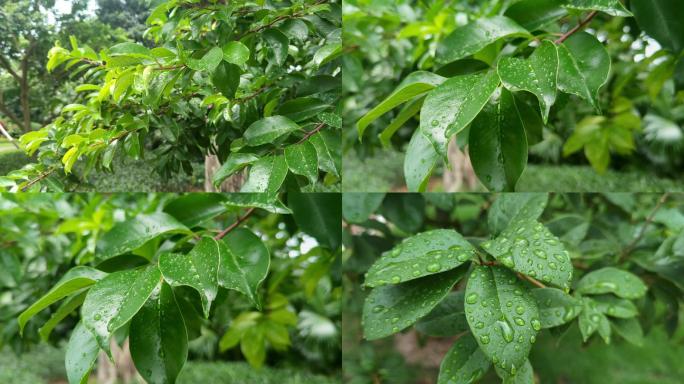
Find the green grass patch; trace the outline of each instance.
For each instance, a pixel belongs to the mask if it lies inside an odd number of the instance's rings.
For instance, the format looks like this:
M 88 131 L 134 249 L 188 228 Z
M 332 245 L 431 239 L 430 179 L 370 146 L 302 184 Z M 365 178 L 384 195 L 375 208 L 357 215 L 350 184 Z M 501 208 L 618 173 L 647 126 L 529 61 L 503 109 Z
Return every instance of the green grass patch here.
M 264 367 L 258 370 L 253 368 L 246 363 L 240 362 L 189 362 L 180 375 L 177 382 L 179 384 L 193 384 L 200 383 L 223 384 L 246 383 L 273 384 L 340 384 L 340 378 L 317 375 L 306 372 L 289 369 L 283 369 Z

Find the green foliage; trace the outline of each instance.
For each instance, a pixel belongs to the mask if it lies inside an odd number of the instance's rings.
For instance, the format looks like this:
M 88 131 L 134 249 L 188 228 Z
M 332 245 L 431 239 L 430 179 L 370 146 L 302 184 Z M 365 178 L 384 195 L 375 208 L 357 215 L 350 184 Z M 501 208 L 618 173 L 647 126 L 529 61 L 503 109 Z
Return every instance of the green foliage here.
M 8 246 L 2 252 L 0 281 L 6 294 L 15 295 L 29 284 L 35 284 L 22 299 L 3 302 L 2 335 L 13 341 L 19 326 L 28 345 L 35 339 L 37 325 L 42 339 L 59 340 L 72 333 L 66 351 L 66 369 L 71 383 L 86 382 L 93 363 L 101 350 L 110 353 L 110 339 L 129 337 L 132 360 L 142 377 L 149 383 L 175 383 L 195 342 L 207 334 L 224 335 L 219 344 L 211 346 L 236 358 L 241 356 L 256 368 L 264 365 L 269 355 L 287 351 L 293 365 L 318 365 L 322 371 L 334 372 L 339 354 L 339 281 L 332 272 L 340 254 L 339 197 L 313 194 L 289 194 L 290 209 L 275 198 L 262 195 L 134 195 L 120 194 L 108 197 L 94 195 L 0 194 L 4 232 L 0 241 Z M 307 216 L 311 209 L 326 215 L 324 222 L 310 222 Z M 37 258 L 52 268 L 46 270 L 26 268 Z M 320 227 L 336 222 L 336 229 Z M 239 345 L 240 352 L 228 351 Z
M 671 316 L 678 318 L 682 287 L 678 286 L 680 246 L 680 232 L 684 226 L 681 195 L 669 196 L 619 194 L 591 195 L 502 194 L 497 196 L 457 194 L 389 194 L 347 199 L 344 209 L 354 213 L 355 222 L 347 234 L 350 251 L 343 264 L 351 283 L 373 287 L 365 297 L 362 312 L 363 336 L 369 340 L 390 336 L 415 325 L 415 331 L 434 337 L 455 337 L 454 345 L 443 359 L 438 381 L 442 383 L 465 383 L 483 377 L 492 364 L 503 382 L 531 382 L 532 368 L 529 359 L 538 338 L 550 327 L 553 335 L 562 335 L 571 327 L 578 326 L 584 342 L 592 342 L 596 333 L 606 343 L 612 343 L 616 336 L 642 346 L 645 332 L 656 324 L 664 324 L 671 334 L 676 331 L 678 322 L 667 319 Z M 425 206 L 411 220 L 416 223 L 408 232 L 404 216 L 391 216 L 389 207 Z M 459 250 L 471 249 L 461 261 L 449 248 L 451 237 L 458 240 Z M 667 269 L 654 267 L 672 262 Z M 666 307 L 663 312 L 647 308 Z

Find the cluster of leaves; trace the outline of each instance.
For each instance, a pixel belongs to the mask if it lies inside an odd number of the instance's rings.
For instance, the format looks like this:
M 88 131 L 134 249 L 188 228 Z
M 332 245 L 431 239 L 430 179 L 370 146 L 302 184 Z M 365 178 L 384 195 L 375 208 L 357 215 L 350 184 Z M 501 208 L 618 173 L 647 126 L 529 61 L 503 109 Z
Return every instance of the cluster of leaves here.
M 510 2 L 483 2 L 476 5 L 460 1 L 452 7 L 445 7 L 445 2 L 437 1 L 421 6 L 408 3 L 397 4 L 397 8 L 409 13 L 407 25 L 385 17 L 374 21 L 375 8 L 351 9 L 344 17 L 351 20 L 350 47 L 362 50 L 361 57 L 368 62 L 375 58 L 366 51 L 376 40 L 363 40 L 359 35 L 361 20 L 386 29 L 409 44 L 385 47 L 393 54 L 404 58 L 392 68 L 373 67 L 372 71 L 389 71 L 390 77 L 406 67 L 412 69 L 380 104 L 376 105 L 357 121 L 358 138 L 362 139 L 371 123 L 396 107 L 405 104 L 392 120 L 382 121 L 382 129 L 378 135 L 383 146 L 389 146 L 396 132 L 418 115 L 420 120 L 406 148 L 403 173 L 410 191 L 423 191 L 440 159 L 448 164 L 447 149 L 450 140 L 467 150 L 476 175 L 489 190 L 513 190 L 528 161 L 529 148 L 538 144 L 541 150 L 555 145 L 556 134 L 548 131 L 552 124 L 575 128 L 562 149 L 565 157 L 581 150 L 597 171 L 604 172 L 609 165 L 611 153 L 627 156 L 636 150 L 634 135 L 641 130 L 642 123 L 634 94 L 622 95 L 628 83 L 647 71 L 652 73 L 646 82 L 654 98 L 660 95 L 668 100 L 670 106 L 680 104 L 674 96 L 675 83 L 673 76 L 681 52 L 676 13 L 667 14 L 675 6 L 665 1 L 646 7 L 631 1 L 631 12 L 619 1 L 523 0 Z M 640 28 L 658 40 L 666 49 L 636 64 L 616 65 L 620 70 L 611 81 L 611 56 L 629 60 L 631 45 L 624 42 L 622 26 L 628 23 L 633 35 L 639 35 Z M 596 18 L 604 20 L 609 30 L 619 30 L 606 39 L 605 32 L 581 31 Z M 349 58 L 351 77 L 363 70 L 360 58 Z M 558 120 L 566 109 L 579 110 L 585 114 Z M 652 136 L 658 136 L 662 123 L 654 123 Z M 599 93 L 608 85 L 611 89 L 610 96 Z M 574 98 L 582 99 L 589 110 L 581 103 L 568 103 Z M 656 13 L 669 15 L 662 20 L 655 18 Z M 641 35 L 638 42 L 654 41 Z M 354 87 L 345 84 L 345 90 L 355 92 Z M 629 34 L 625 39 L 635 42 L 635 38 Z M 679 114 L 678 110 L 672 114 L 677 122 Z
M 292 194 L 287 195 L 287 205 L 261 194 L 208 194 L 135 196 L 122 194 L 110 200 L 101 196 L 2 195 L 3 222 L 9 230 L 2 237 L 3 291 L 10 304 L 5 334 L 16 329 L 31 338 L 39 316 L 41 339 L 48 340 L 63 337 L 67 330 L 73 327 L 66 350 L 65 364 L 70 384 L 85 382 L 101 350 L 111 356 L 111 343 L 129 338 L 132 358 L 140 374 L 148 383 L 174 383 L 191 350 L 201 349 L 202 339 L 216 340 L 207 348 L 227 351 L 239 346 L 242 356 L 254 367 L 263 366 L 269 349 L 282 352 L 292 348 L 292 334 L 298 342 L 297 350 L 309 363 L 332 372 L 339 358 L 340 287 L 334 271 L 340 252 L 340 207 L 339 194 Z M 51 261 L 50 275 L 60 279 L 48 290 L 43 283 L 31 288 L 22 274 L 32 273 L 29 266 L 56 252 L 62 257 Z M 26 298 L 12 298 L 19 287 L 26 289 Z M 74 326 L 73 312 L 80 312 L 80 317 Z M 39 247 L 45 249 L 47 255 L 37 256 Z M 225 332 L 219 343 L 215 332 Z M 47 308 L 53 308 L 47 317 L 42 315 Z M 61 329 L 58 336 L 51 336 L 54 329 Z
M 647 330 L 656 322 L 663 322 L 670 333 L 676 329 L 682 293 L 680 265 L 684 260 L 675 246 L 682 238 L 682 198 L 666 207 L 666 196 L 614 194 L 610 195 L 556 195 L 518 193 L 498 195 L 493 202 L 487 196 L 434 194 L 420 195 L 344 194 L 343 217 L 351 226 L 350 252 L 344 256 L 344 270 L 364 274 L 363 285 L 371 289 L 365 298 L 362 310 L 363 336 L 369 340 L 384 338 L 413 326 L 418 332 L 431 337 L 457 337 L 440 367 L 439 383 L 468 383 L 478 380 L 493 366 L 504 382 L 533 383 L 533 372 L 528 356 L 540 332 L 546 328 L 560 336 L 577 324 L 586 343 L 596 333 L 608 344 L 613 333 L 636 345 L 642 344 L 644 326 Z
M 338 130 L 341 126 L 341 118 L 336 109 L 341 74 L 337 58 L 341 53 L 340 10 L 337 2 L 299 1 L 259 5 L 246 1 L 235 2 L 170 0 L 161 3 L 150 13 L 146 35 L 157 44 L 152 49 L 135 42 L 121 43 L 98 52 L 71 39 L 70 49 L 57 45 L 50 51 L 47 69 L 51 71 L 59 67 L 80 75 L 84 82 L 75 89 L 83 95 L 77 101 L 64 107 L 56 120 L 40 130 L 25 134 L 19 141 L 31 156 L 38 151 L 39 164 L 33 164 L 3 178 L 2 186 L 12 189 L 38 190 L 46 185 L 60 190 L 79 180 L 71 171 L 80 157 L 85 159 L 84 172 L 110 169 L 115 153 L 122 152 L 133 158 L 141 158 L 146 150 L 152 153 L 162 175 L 191 170 L 191 160 L 201 160 L 207 155 L 217 154 L 222 164 L 213 179 L 215 185 L 248 166 L 251 171 L 241 191 L 276 193 L 286 184 L 292 189 L 309 191 L 334 188 L 339 183 L 340 169 Z

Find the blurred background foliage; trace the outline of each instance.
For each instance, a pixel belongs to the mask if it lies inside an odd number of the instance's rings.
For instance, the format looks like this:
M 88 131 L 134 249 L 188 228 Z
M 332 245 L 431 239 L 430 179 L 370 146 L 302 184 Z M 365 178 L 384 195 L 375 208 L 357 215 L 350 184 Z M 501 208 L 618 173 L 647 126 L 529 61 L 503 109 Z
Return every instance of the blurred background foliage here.
M 538 383 L 673 383 L 680 383 L 684 370 L 680 362 L 684 355 L 684 330 L 681 326 L 684 272 L 684 194 L 551 194 L 547 206 L 539 220 L 563 241 L 565 248 L 569 250 L 576 271 L 573 277 L 577 279 L 589 271 L 608 266 L 616 266 L 636 274 L 648 285 L 647 295 L 636 302 L 644 334 L 641 346 L 635 345 L 615 336 L 608 346 L 596 334 L 584 344 L 576 321 L 569 327 L 541 331 L 529 357 Z M 362 288 L 364 274 L 380 255 L 411 235 L 436 228 L 453 228 L 468 239 L 480 240 L 489 236 L 487 212 L 498 195 L 466 193 L 454 194 L 431 193 L 421 194 L 374 194 L 346 193 L 343 202 L 344 231 L 343 276 L 344 298 L 343 327 L 343 350 L 344 382 L 349 383 L 436 383 L 441 360 L 453 343 L 454 337 L 434 338 L 418 332 L 412 327 L 393 336 L 371 342 L 363 340 L 360 320 L 364 299 L 370 290 Z M 499 383 L 500 379 L 492 371 L 480 382 Z M 359 211 L 374 211 L 366 221 L 358 216 Z M 460 282 L 455 289 L 461 289 L 465 282 Z
M 586 30 L 603 42 L 611 57 L 612 67 L 608 83 L 600 90 L 600 103 L 607 116 L 604 125 L 620 135 L 621 142 L 629 144 L 630 150 L 610 150 L 610 167 L 605 174 L 594 171 L 582 151 L 571 154 L 563 151 L 570 138 L 578 141 L 595 114 L 591 106 L 575 96 L 564 94 L 559 96 L 541 142 L 531 147 L 528 167 L 518 185 L 518 190 L 583 192 L 588 191 L 646 191 L 681 190 L 683 186 L 679 180 L 684 159 L 684 60 L 661 35 L 657 40 L 645 34 L 635 18 L 621 18 L 598 14 Z M 413 133 L 419 124 L 418 115 L 406 122 L 393 136 L 389 145 L 383 145 L 378 136 L 399 113 L 400 107 L 386 114 L 369 127 L 363 142 L 359 141 L 355 125 L 359 118 L 393 91 L 402 79 L 415 70 L 438 72 L 455 68 L 438 68 L 433 62 L 437 43 L 456 28 L 482 17 L 504 14 L 517 20 L 537 17 L 536 12 L 518 13 L 514 7 L 536 9 L 543 15 L 546 5 L 563 2 L 552 0 L 383 0 L 351 0 L 345 2 L 343 13 L 345 55 L 343 59 L 343 102 L 345 127 L 343 141 L 345 172 L 344 191 L 372 191 L 403 190 L 402 167 L 403 154 Z M 481 51 L 474 58 L 460 61 L 456 72 L 449 75 L 468 73 L 486 68 L 494 58 Z M 576 24 L 582 15 L 567 12 L 560 20 L 539 28 L 551 33 L 558 33 Z M 438 178 L 449 169 L 437 169 L 428 190 L 440 191 L 451 189 Z M 379 175 L 377 182 L 367 183 L 367 174 Z M 460 190 L 484 190 L 482 186 L 478 184 Z M 576 182 L 579 174 L 583 183 Z M 593 164 L 601 171 L 602 165 Z
M 0 194 L 0 331 L 0 383 L 12 384 L 65 382 L 64 365 L 64 346 L 79 317 L 77 310 L 56 326 L 46 340 L 41 340 L 40 329 L 58 309 L 58 304 L 39 314 L 28 324 L 23 337 L 19 336 L 17 316 L 50 289 L 74 265 L 91 265 L 98 239 L 116 223 L 139 215 L 161 211 L 187 213 L 199 209 L 195 206 L 205 200 L 221 200 L 219 195 L 192 195 L 125 193 L 108 195 L 96 194 L 38 194 Z M 277 302 L 289 312 L 286 323 L 289 343 L 269 346 L 264 369 L 258 370 L 249 366 L 239 348 L 232 348 L 222 352 L 219 346 L 221 338 L 229 327 L 234 326 L 243 313 L 253 311 L 251 302 L 245 296 L 233 291 L 221 290 L 210 317 L 204 320 L 197 292 L 187 287 L 179 287 L 176 291 L 190 335 L 190 355 L 188 365 L 181 375 L 180 383 L 214 382 L 219 383 L 251 382 L 270 383 L 332 383 L 340 374 L 341 295 L 339 262 L 339 251 L 332 251 L 320 246 L 314 238 L 302 232 L 290 215 L 273 214 L 259 209 L 244 225 L 259 235 L 271 251 L 271 268 L 263 289 L 270 303 Z M 218 216 L 201 225 L 210 232 L 222 229 L 233 223 L 241 212 L 239 208 L 226 206 Z

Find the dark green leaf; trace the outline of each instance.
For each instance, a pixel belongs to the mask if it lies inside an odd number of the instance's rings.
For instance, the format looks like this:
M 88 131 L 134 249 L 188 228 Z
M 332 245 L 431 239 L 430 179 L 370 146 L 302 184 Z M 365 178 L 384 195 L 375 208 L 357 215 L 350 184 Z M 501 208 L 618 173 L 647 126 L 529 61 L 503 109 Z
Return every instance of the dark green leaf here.
M 566 0 L 523 0 L 517 2 L 506 10 L 505 15 L 515 21 L 524 28 L 530 31 L 534 31 L 552 23 L 567 15 L 567 11 L 562 6 Z
M 636 318 L 629 318 L 627 319 L 614 319 L 611 323 L 614 329 L 617 333 L 619 335 L 629 342 L 638 346 L 643 346 L 643 331 L 641 326 L 639 322 Z
M 99 347 L 94 335 L 84 326 L 82 322 L 79 322 L 73 331 L 66 348 L 65 357 L 65 364 L 67 376 L 70 384 L 87 384 L 90 372 L 99 354 Z
M 603 12 L 613 16 L 629 17 L 633 15 L 621 4 L 620 0 L 568 0 L 564 6 L 569 9 L 584 10 L 594 10 Z
M 278 29 L 268 29 L 262 33 L 263 38 L 267 43 L 272 53 L 274 60 L 277 65 L 283 65 L 288 56 L 289 38 Z
M 601 43 L 592 35 L 585 32 L 580 32 L 573 35 L 562 44 L 558 46 L 559 66 L 558 89 L 564 92 L 574 94 L 590 102 L 596 110 L 600 111 L 598 99 L 598 91 L 608 80 L 611 63 L 608 53 Z
M 337 249 L 341 242 L 341 198 L 339 194 L 323 193 L 305 193 L 293 192 L 288 194 L 288 205 L 293 212 L 294 219 L 300 230 L 314 237 L 321 245 L 333 250 Z
M 212 77 L 212 82 L 217 89 L 227 98 L 230 99 L 234 98 L 237 89 L 238 89 L 240 82 L 241 69 L 237 65 L 226 62 L 221 62 L 214 71 Z
M 362 223 L 366 221 L 372 213 L 376 211 L 382 202 L 385 196 L 383 193 L 344 193 L 342 196 L 342 214 L 345 220 L 350 223 Z
M 430 140 L 425 136 L 421 130 L 415 130 L 407 148 L 404 160 L 404 176 L 406 181 L 407 187 L 410 192 L 424 192 L 427 188 L 430 178 L 439 158 L 439 156 Z
M 184 225 L 190 228 L 194 227 L 225 212 L 227 210 L 221 203 L 226 200 L 226 195 L 215 193 L 193 193 L 177 197 L 169 202 L 164 208 L 164 212 L 174 217 Z
M 630 300 L 615 297 L 611 295 L 602 295 L 600 296 L 591 297 L 596 303 L 596 304 L 599 311 L 608 316 L 618 318 L 630 318 L 638 315 L 638 311 L 635 305 Z
M 425 200 L 420 194 L 388 194 L 383 201 L 380 213 L 401 230 L 410 233 L 417 232 L 423 224 L 425 212 Z
M 293 173 L 304 176 L 308 179 L 311 184 L 315 184 L 318 179 L 318 159 L 315 147 L 308 140 L 301 143 L 287 146 L 284 151 L 284 156 L 287 164 L 290 170 Z
M 593 271 L 585 275 L 577 284 L 576 291 L 583 294 L 597 294 L 612 293 L 620 297 L 628 299 L 635 299 L 643 296 L 646 292 L 647 288 L 640 278 L 629 272 L 613 267 L 606 267 L 601 269 Z
M 552 288 L 538 288 L 531 291 L 537 303 L 539 310 L 541 324 L 542 328 L 553 328 L 567 323 L 579 315 L 582 309 L 580 301 L 558 289 Z
M 246 295 L 257 307 L 261 310 L 261 301 L 258 294 L 258 289 L 266 278 L 270 264 L 270 256 L 269 251 L 260 238 L 247 228 L 237 228 L 227 234 L 223 240 L 218 242 L 220 259 L 221 263 L 218 272 L 218 282 L 223 287 L 236 290 Z
M 587 297 L 581 297 L 583 309 L 579 316 L 579 327 L 584 341 L 586 342 L 597 330 L 606 343 L 610 343 L 610 335 L 611 331 L 610 327 L 610 323 L 606 316 L 599 310 L 595 301 Z
M 441 362 L 438 380 L 438 384 L 450 384 L 471 383 L 476 382 L 489 370 L 491 363 L 479 347 L 476 341 L 469 333 L 456 340 L 451 348 Z
M 676 54 L 680 52 L 684 49 L 684 25 L 681 23 L 684 18 L 684 9 L 678 0 L 634 0 L 630 2 L 630 8 L 633 13 L 640 28 L 644 30 L 648 35 L 656 40 L 665 48 Z
M 277 115 L 282 115 L 296 122 L 300 122 L 318 115 L 322 112 L 330 108 L 330 105 L 315 97 L 301 97 L 284 102 L 277 110 Z
M 288 172 L 288 167 L 283 155 L 271 156 L 263 157 L 254 163 L 250 169 L 248 179 L 242 187 L 240 192 L 252 192 L 265 193 L 270 196 L 275 196 L 278 192 Z
M 278 138 L 301 129 L 298 124 L 286 117 L 282 116 L 270 116 L 257 121 L 251 124 L 244 132 L 244 138 L 250 146 L 255 146 L 272 143 Z
M 547 205 L 548 197 L 548 193 L 505 193 L 499 195 L 488 211 L 488 226 L 491 233 L 497 234 L 503 231 L 512 222 L 523 220 L 535 220 L 539 218 Z
M 318 164 L 321 170 L 332 174 L 339 178 L 342 170 L 341 161 L 341 139 L 339 134 L 327 131 L 320 131 L 309 138 L 309 142 L 314 145 L 318 158 Z
M 415 326 L 416 330 L 426 335 L 436 337 L 442 337 L 453 336 L 469 330 L 465 315 L 464 300 L 464 291 L 457 292 L 452 292 L 443 300 L 428 314 L 418 321 Z
M 223 204 L 232 207 L 256 207 L 277 214 L 290 214 L 293 212 L 281 202 L 276 196 L 272 196 L 262 193 L 235 193 L 224 195 L 226 198 Z

